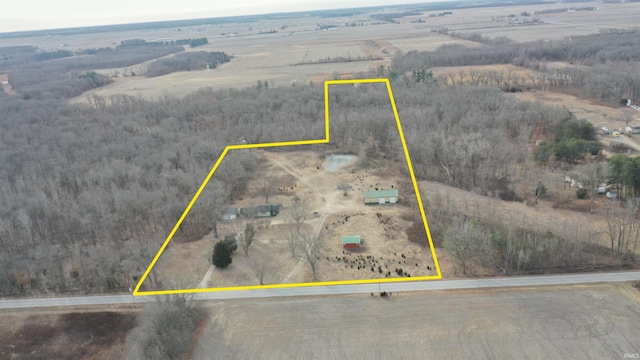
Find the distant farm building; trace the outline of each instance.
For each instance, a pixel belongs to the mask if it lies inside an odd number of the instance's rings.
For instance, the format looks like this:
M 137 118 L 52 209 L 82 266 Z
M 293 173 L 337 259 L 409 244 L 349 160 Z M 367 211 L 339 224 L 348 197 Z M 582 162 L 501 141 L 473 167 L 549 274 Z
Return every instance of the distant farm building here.
M 627 126 L 625 129 L 626 132 L 629 133 L 636 134 L 640 134 L 640 125 L 635 125 L 631 126 Z
M 355 248 L 360 247 L 361 243 L 361 239 L 360 236 L 343 236 L 342 239 L 342 246 L 345 248 Z
M 398 202 L 399 196 L 397 189 L 392 189 L 388 190 L 384 190 L 368 191 L 364 192 L 364 204 L 394 204 Z
M 226 221 L 234 220 L 237 218 L 238 210 L 237 208 L 233 207 L 228 207 L 224 209 L 222 215 L 223 220 Z
M 240 209 L 240 214 L 244 216 L 251 217 L 259 218 L 268 217 L 273 217 L 278 215 L 280 210 L 283 206 L 280 204 L 266 204 L 264 205 L 260 205 L 256 207 L 249 207 Z

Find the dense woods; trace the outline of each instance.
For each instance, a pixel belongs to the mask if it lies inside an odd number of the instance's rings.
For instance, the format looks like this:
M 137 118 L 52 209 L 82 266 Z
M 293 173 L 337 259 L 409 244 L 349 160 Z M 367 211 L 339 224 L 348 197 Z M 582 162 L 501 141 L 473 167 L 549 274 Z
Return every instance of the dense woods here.
M 70 53 L 65 50 L 50 52 L 38 52 L 37 48 L 29 46 L 19 47 L 6 47 L 0 48 L 0 69 L 8 73 L 9 82 L 13 90 L 19 93 L 25 98 L 37 98 L 41 99 L 52 98 L 71 98 L 91 89 L 111 83 L 111 79 L 94 71 L 100 69 L 115 68 L 131 66 L 146 61 L 178 52 L 183 51 L 184 47 L 177 45 L 171 45 L 149 46 L 128 46 L 113 48 L 87 49 L 80 51 L 78 56 L 61 56 Z
M 96 291 L 122 290 L 133 284 L 179 216 L 224 146 L 244 141 L 251 143 L 321 138 L 324 132 L 322 87 L 312 85 L 281 88 L 213 91 L 204 89 L 180 99 L 168 96 L 155 102 L 124 95 L 106 98 L 94 97 L 90 105 L 70 105 L 58 100 L 6 98 L 0 103 L 1 148 L 0 245 L 4 249 L 0 261 L 3 269 L 0 290 L 5 294 L 22 292 L 79 290 Z M 417 174 L 420 178 L 445 182 L 461 188 L 508 196 L 508 182 L 513 164 L 524 160 L 532 129 L 542 123 L 552 125 L 568 116 L 567 111 L 534 103 L 515 103 L 493 88 L 446 88 L 400 80 L 393 85 Z M 353 114 L 332 121 L 332 140 L 346 148 L 374 136 L 380 154 L 399 147 L 397 133 L 389 120 L 390 110 L 385 93 L 364 88 L 337 87 L 330 100 L 339 105 L 356 106 Z M 243 194 L 245 184 L 260 160 L 248 150 L 230 153 L 217 172 L 218 183 L 206 190 L 218 195 L 207 196 L 209 203 L 201 203 L 183 225 L 177 237 L 186 239 L 201 236 L 215 226 L 215 214 L 231 200 Z
M 118 96 L 106 99 L 94 98 L 92 105 L 68 105 L 58 100 L 23 99 L 18 97 L 5 98 L 0 104 L 2 139 L 0 147 L 2 208 L 0 237 L 2 272 L 0 284 L 3 293 L 37 290 L 63 291 L 69 289 L 100 291 L 129 288 L 157 250 L 157 244 L 177 219 L 224 146 L 242 141 L 255 142 L 298 139 L 313 136 L 319 138 L 323 132 L 322 87 L 311 88 L 229 91 L 202 90 L 182 99 L 169 97 L 153 102 L 127 96 Z M 248 176 L 256 162 L 246 153 L 231 154 L 218 172 L 232 191 L 240 191 L 241 178 Z
M 178 54 L 148 63 L 147 76 L 158 76 L 172 71 L 211 68 L 230 59 L 225 53 L 196 52 L 182 53 L 182 46 L 158 44 L 127 44 L 112 48 L 84 50 L 82 56 L 67 57 L 65 52 L 40 53 L 33 47 L 0 48 L 0 66 L 8 70 L 11 86 L 20 95 L 11 97 L 0 90 L 0 275 L 0 294 L 75 291 L 99 292 L 125 290 L 134 284 L 226 145 L 316 139 L 324 137 L 323 87 L 314 84 L 285 87 L 261 86 L 239 90 L 202 89 L 182 98 L 166 95 L 154 101 L 126 95 L 105 97 L 91 96 L 89 104 L 68 104 L 63 100 L 110 81 L 93 70 L 129 66 L 174 53 Z M 413 52 L 395 57 L 389 76 L 417 177 L 504 200 L 518 200 L 513 184 L 518 171 L 530 166 L 533 135 L 555 140 L 537 149 L 535 155 L 540 162 L 561 160 L 573 164 L 594 149 L 593 128 L 564 109 L 535 102 L 514 101 L 504 90 L 525 89 L 506 74 L 473 72 L 467 81 L 451 82 L 434 78 L 428 67 L 500 63 L 529 67 L 544 75 L 532 79 L 528 86 L 568 92 L 618 106 L 621 98 L 640 100 L 637 33 L 602 34 L 559 41 L 516 44 L 504 39 L 475 38 L 482 47 L 443 46 L 436 52 Z M 478 245 L 477 258 L 464 259 L 463 270 L 471 272 L 475 263 L 489 264 L 504 274 L 548 267 L 574 266 L 584 261 L 582 241 L 590 236 L 577 231 L 558 234 L 539 232 L 498 220 L 478 226 L 470 216 L 452 212 L 434 200 L 428 207 L 437 241 L 464 258 L 465 239 L 487 239 Z M 350 110 L 332 119 L 331 138 L 334 146 L 367 158 L 402 156 L 386 92 L 375 86 L 336 86 L 330 92 L 331 105 Z M 215 180 L 176 234 L 177 241 L 190 241 L 216 229 L 223 208 L 243 194 L 261 159 L 254 151 L 232 151 L 218 169 Z M 614 183 L 631 195 L 638 192 L 636 160 L 614 159 Z M 584 65 L 552 70 L 545 69 L 544 61 L 565 61 Z M 152 274 L 150 282 L 163 282 Z M 290 151 L 284 147 L 268 151 Z

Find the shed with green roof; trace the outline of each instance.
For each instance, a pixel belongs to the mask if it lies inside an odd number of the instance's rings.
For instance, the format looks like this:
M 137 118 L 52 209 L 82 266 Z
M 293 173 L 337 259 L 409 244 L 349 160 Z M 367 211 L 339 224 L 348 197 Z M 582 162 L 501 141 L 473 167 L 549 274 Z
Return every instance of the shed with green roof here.
M 393 204 L 397 203 L 399 198 L 399 194 L 397 189 L 391 189 L 387 190 L 364 191 L 364 204 Z

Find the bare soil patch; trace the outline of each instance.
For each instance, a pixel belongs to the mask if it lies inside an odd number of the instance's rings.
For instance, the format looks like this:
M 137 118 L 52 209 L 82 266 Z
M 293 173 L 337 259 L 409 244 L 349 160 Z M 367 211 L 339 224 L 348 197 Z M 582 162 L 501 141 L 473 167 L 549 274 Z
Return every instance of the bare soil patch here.
M 417 240 L 409 241 L 409 236 L 424 230 L 409 177 L 398 168 L 397 162 L 386 160 L 380 170 L 363 167 L 361 160 L 334 171 L 324 171 L 325 155 L 310 151 L 288 151 L 284 152 L 255 150 L 256 154 L 264 158 L 262 171 L 275 180 L 276 193 L 268 202 L 284 204 L 279 216 L 255 220 L 256 236 L 247 257 L 239 250 L 234 254 L 232 264 L 226 269 L 214 269 L 208 282 L 208 287 L 221 287 L 260 284 L 250 264 L 257 259 L 268 259 L 269 266 L 264 279 L 266 284 L 310 282 L 314 280 L 310 268 L 302 258 L 291 256 L 283 230 L 294 222 L 290 215 L 292 198 L 296 196 L 309 205 L 312 216 L 306 220 L 303 230 L 317 235 L 322 247 L 318 261 L 317 279 L 323 281 L 436 275 L 429 248 L 422 236 Z M 187 279 L 191 287 L 195 286 L 210 266 L 206 260 L 215 242 L 211 233 L 200 240 L 185 244 L 171 243 L 154 269 L 162 279 L 178 278 Z M 393 205 L 364 205 L 363 192 L 376 189 L 400 189 L 400 203 Z M 237 207 L 255 206 L 264 202 L 260 195 L 249 191 L 248 195 L 230 205 Z M 347 250 L 342 247 L 341 237 L 348 235 L 360 235 L 363 243 L 359 250 Z M 224 225 L 220 237 L 234 227 L 243 228 L 241 218 Z M 336 186 L 344 180 L 354 188 L 345 196 Z M 262 178 L 262 174 L 256 174 L 256 179 Z M 401 274 L 395 270 L 402 268 Z

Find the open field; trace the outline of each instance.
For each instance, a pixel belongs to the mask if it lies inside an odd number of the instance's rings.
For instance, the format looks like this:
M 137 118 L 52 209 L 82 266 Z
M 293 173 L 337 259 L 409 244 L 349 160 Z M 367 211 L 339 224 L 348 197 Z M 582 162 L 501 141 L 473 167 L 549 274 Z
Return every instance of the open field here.
M 506 25 L 493 18 L 508 18 L 508 15 L 554 8 L 554 5 L 521 6 L 455 10 L 452 15 L 431 17 L 429 11 L 422 15 L 400 19 L 398 24 L 372 22 L 370 17 L 364 15 L 327 19 L 316 17 L 275 20 L 265 20 L 244 24 L 205 25 L 197 27 L 178 29 L 150 30 L 145 32 L 59 36 L 27 39 L 29 43 L 48 49 L 58 48 L 61 43 L 70 49 L 117 45 L 122 39 L 143 38 L 149 41 L 195 37 L 208 37 L 209 44 L 186 51 L 222 51 L 235 57 L 230 62 L 212 70 L 173 73 L 155 78 L 134 77 L 114 77 L 114 83 L 89 91 L 73 100 L 84 101 L 91 95 L 107 96 L 122 93 L 155 99 L 167 93 L 180 96 L 204 87 L 222 88 L 255 86 L 258 80 L 269 81 L 271 86 L 288 86 L 295 83 L 312 81 L 319 82 L 336 77 L 350 77 L 362 72 L 377 71 L 381 65 L 388 66 L 394 53 L 415 50 L 434 50 L 442 44 L 459 44 L 477 46 L 473 42 L 431 32 L 431 30 L 444 27 L 456 32 L 478 32 L 487 36 L 506 36 L 518 41 L 561 38 L 566 36 L 596 33 L 603 27 L 634 27 L 639 13 L 631 4 L 576 3 L 571 6 L 598 6 L 599 10 L 535 15 L 545 23 L 534 25 Z M 354 59 L 370 56 L 383 60 L 310 64 L 324 59 L 340 57 Z M 100 72 L 110 74 L 124 74 L 143 65 L 119 69 L 108 69 Z M 318 25 L 338 26 L 333 31 L 319 30 Z M 25 39 L 6 39 L 7 46 Z M 363 26 L 348 27 L 343 25 L 359 21 Z M 415 23 L 419 18 L 425 23 Z
M 624 4 L 607 4 L 599 2 L 585 2 L 583 3 L 567 3 L 563 4 L 525 5 L 505 7 L 454 10 L 452 15 L 440 17 L 429 18 L 421 25 L 431 27 L 438 26 L 447 28 L 451 31 L 463 33 L 477 33 L 490 37 L 499 37 L 504 36 L 517 41 L 531 41 L 541 39 L 560 39 L 568 36 L 593 34 L 604 28 L 632 28 L 638 25 L 637 18 L 640 14 L 637 4 L 630 3 Z M 597 7 L 598 11 L 585 11 L 539 14 L 533 12 L 554 9 L 588 7 Z M 534 18 L 541 20 L 543 24 L 526 24 Z M 519 14 L 526 11 L 532 14 L 528 17 L 524 17 Z
M 590 122 L 597 129 L 604 127 L 611 129 L 621 129 L 623 132 L 627 125 L 640 124 L 640 112 L 628 107 L 619 107 L 615 108 L 603 105 L 595 104 L 585 99 L 566 94 L 543 91 L 532 91 L 528 92 L 512 93 L 508 95 L 521 100 L 537 101 L 553 105 L 561 106 L 572 112 L 579 119 L 584 119 Z M 600 135 L 599 139 L 605 146 L 609 146 L 622 143 L 631 148 L 628 155 L 633 156 L 637 153 L 640 148 L 640 139 L 637 134 L 625 134 L 620 137 L 616 138 L 610 135 Z M 609 156 L 615 155 L 609 151 L 605 150 L 605 154 Z
M 260 358 L 387 359 L 550 358 L 564 359 L 576 357 L 593 358 L 622 358 L 625 353 L 638 354 L 637 335 L 640 331 L 639 291 L 628 284 L 611 285 L 561 286 L 555 287 L 419 293 L 395 293 L 388 299 L 368 295 L 268 300 L 236 300 L 210 304 L 211 317 L 193 354 L 193 359 L 228 358 Z
M 539 101 L 553 105 L 565 107 L 570 111 L 579 119 L 584 119 L 592 123 L 596 128 L 603 127 L 607 127 L 611 129 L 623 128 L 627 125 L 625 119 L 629 118 L 631 124 L 640 122 L 640 112 L 627 107 L 619 107 L 615 108 L 592 103 L 587 100 L 566 94 L 542 91 L 535 91 L 533 92 L 527 92 L 513 93 L 509 95 L 522 100 L 526 100 Z

